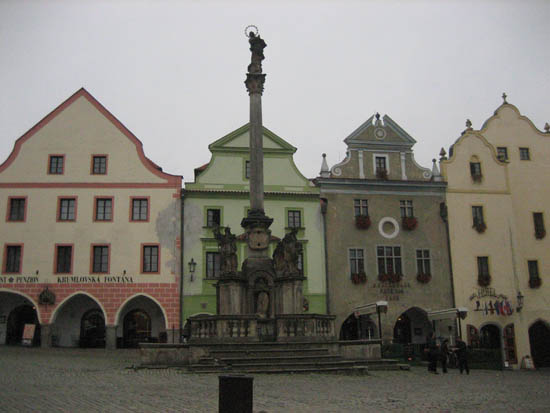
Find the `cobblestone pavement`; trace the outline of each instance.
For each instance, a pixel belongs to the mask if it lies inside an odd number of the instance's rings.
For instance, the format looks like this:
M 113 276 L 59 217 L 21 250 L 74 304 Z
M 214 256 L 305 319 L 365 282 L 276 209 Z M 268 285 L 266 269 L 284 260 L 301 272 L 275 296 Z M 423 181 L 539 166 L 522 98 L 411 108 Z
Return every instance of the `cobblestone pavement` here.
M 138 363 L 138 352 L 134 350 L 115 350 L 47 349 L 12 347 L 0 347 L 0 412 L 218 412 L 218 376 L 188 374 L 175 369 L 137 370 L 126 368 Z M 475 370 L 469 375 L 460 375 L 456 369 L 445 375 L 430 375 L 425 368 L 416 367 L 409 371 L 393 371 L 373 372 L 367 376 L 356 376 L 313 374 L 283 375 L 254 375 L 254 412 L 279 412 L 461 412 L 468 411 L 487 412 L 550 412 L 550 371 L 493 371 Z

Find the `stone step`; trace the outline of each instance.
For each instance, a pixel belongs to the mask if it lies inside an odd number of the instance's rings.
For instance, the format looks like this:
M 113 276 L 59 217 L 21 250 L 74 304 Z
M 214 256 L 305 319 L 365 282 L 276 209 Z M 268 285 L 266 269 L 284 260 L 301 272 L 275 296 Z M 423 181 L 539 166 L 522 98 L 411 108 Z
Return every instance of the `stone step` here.
M 276 369 L 267 369 L 255 366 L 254 367 L 234 369 L 204 370 L 199 368 L 191 370 L 194 373 L 201 373 L 203 374 L 216 373 L 235 374 L 233 373 L 248 374 L 297 374 L 301 373 L 308 374 L 314 373 L 327 374 L 339 374 L 362 375 L 368 374 L 368 366 L 317 366 L 313 367 L 293 366 L 288 367 L 286 366 L 280 366 Z
M 301 356 L 318 355 L 324 355 L 329 354 L 329 348 L 307 348 L 299 349 L 277 348 L 269 348 L 267 349 L 231 349 L 211 350 L 210 355 L 216 358 L 239 357 L 273 357 L 289 355 Z
M 349 360 L 335 359 L 337 360 L 315 361 L 293 361 L 277 363 L 266 362 L 248 363 L 244 362 L 232 365 L 228 365 L 220 363 L 210 365 L 206 364 L 195 364 L 190 366 L 191 371 L 234 371 L 239 372 L 245 370 L 257 370 L 266 371 L 300 369 L 335 368 L 350 368 L 356 366 L 362 366 L 367 367 L 368 363 L 363 360 Z
M 199 364 L 211 364 L 217 359 L 219 364 L 236 365 L 265 363 L 276 364 L 280 364 L 296 362 L 326 362 L 343 360 L 340 356 L 327 354 L 323 355 L 286 355 L 280 356 L 258 357 L 204 357 L 199 360 Z

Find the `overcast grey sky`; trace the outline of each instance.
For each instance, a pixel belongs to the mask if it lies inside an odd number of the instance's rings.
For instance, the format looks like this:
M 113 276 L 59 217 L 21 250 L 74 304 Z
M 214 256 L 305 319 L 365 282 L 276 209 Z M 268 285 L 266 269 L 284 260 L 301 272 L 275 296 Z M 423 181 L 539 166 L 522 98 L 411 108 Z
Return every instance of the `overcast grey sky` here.
M 414 148 L 417 161 L 428 168 L 442 146 L 447 149 L 459 135 L 468 117 L 478 129 L 501 103 L 501 92 L 542 130 L 545 122 L 550 122 L 550 1 L 260 1 L 16 1 L 0 0 L 0 163 L 11 153 L 15 140 L 76 91 L 83 86 L 143 142 L 146 155 L 170 173 L 183 175 L 185 181 L 193 181 L 193 169 L 209 161 L 208 144 L 248 122 L 248 96 L 243 83 L 250 55 L 243 28 L 255 23 L 266 43 L 264 68 L 267 77 L 263 99 L 264 125 L 299 149 L 294 158 L 299 169 L 310 179 L 318 175 L 323 151 L 331 166 L 343 158 L 346 148 L 342 140 L 376 111 L 388 115 L 418 141 Z

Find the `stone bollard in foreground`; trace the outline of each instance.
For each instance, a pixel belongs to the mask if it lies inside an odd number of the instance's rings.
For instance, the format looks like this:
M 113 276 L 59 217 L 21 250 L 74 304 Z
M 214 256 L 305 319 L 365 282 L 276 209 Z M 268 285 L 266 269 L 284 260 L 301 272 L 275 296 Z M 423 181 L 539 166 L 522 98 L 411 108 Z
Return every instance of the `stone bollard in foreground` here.
M 253 413 L 253 377 L 250 377 L 242 375 L 228 375 L 226 376 L 219 376 L 219 413 Z

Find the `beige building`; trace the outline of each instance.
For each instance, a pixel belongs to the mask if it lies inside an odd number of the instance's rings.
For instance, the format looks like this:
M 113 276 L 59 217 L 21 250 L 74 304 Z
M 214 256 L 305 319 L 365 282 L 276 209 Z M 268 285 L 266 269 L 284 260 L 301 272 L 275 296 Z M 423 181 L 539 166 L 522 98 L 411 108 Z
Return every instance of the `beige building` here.
M 514 368 L 520 367 L 523 359 L 529 355 L 537 366 L 550 366 L 550 287 L 544 278 L 550 271 L 550 241 L 546 235 L 545 224 L 549 215 L 550 195 L 546 189 L 550 186 L 549 164 L 550 154 L 550 134 L 547 126 L 546 133 L 539 131 L 527 117 L 521 115 L 516 107 L 507 103 L 503 94 L 504 102 L 484 124 L 480 130 L 474 130 L 468 120 L 467 128 L 451 148 L 449 159 L 441 162 L 442 173 L 448 183 L 447 197 L 452 257 L 457 305 L 467 307 L 468 315 L 462 326 L 464 335 L 472 346 L 487 349 L 487 355 L 494 358 L 495 362 Z
M 434 330 L 438 337 L 454 336 L 454 313 L 450 319 L 434 322 L 432 312 L 454 308 L 448 252 L 446 224 L 440 211 L 445 201 L 445 186 L 436 167 L 432 170 L 419 166 L 414 160 L 412 148 L 416 141 L 387 115 L 381 118 L 377 113 L 346 138 L 347 156 L 343 161 L 329 169 L 324 159 L 320 177 L 315 180 L 321 191 L 325 204 L 330 313 L 336 315 L 336 327 L 341 339 L 357 339 L 378 338 L 380 326 L 383 340 L 404 345 L 411 345 L 420 353 L 428 334 Z M 369 305 L 381 301 L 388 301 L 387 314 L 381 314 L 379 326 L 378 316 Z
M 34 325 L 34 344 L 65 346 L 99 347 L 134 346 L 138 341 L 177 340 L 180 316 L 179 288 L 180 258 L 181 177 L 167 174 L 144 155 L 141 142 L 119 121 L 85 90 L 81 89 L 58 107 L 15 142 L 14 150 L 0 168 L 0 213 L 4 218 L 0 235 L 0 245 L 3 251 L 0 281 L 0 343 L 17 343 L 24 339 L 25 325 Z M 32 327 L 26 334 L 33 338 Z

